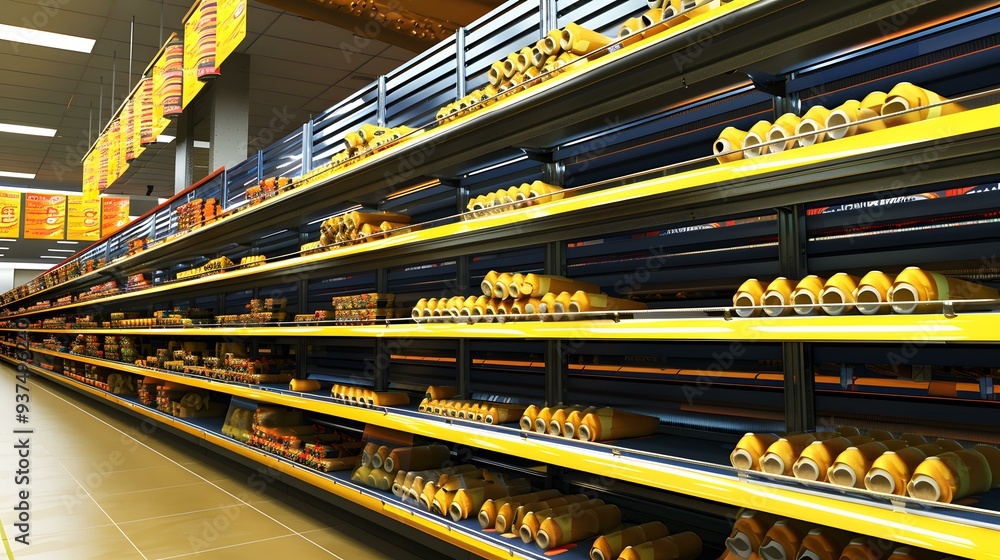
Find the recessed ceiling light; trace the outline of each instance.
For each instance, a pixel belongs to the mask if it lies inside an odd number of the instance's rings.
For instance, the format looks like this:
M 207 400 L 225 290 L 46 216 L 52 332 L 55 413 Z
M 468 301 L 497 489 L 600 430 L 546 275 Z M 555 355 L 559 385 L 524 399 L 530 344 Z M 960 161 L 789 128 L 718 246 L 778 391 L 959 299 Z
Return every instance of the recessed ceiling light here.
M 75 250 L 61 249 L 53 249 L 49 248 L 51 249 L 46 249 L 50 252 L 73 253 L 77 252 Z
M 66 50 L 87 53 L 91 53 L 96 40 L 38 30 L 29 28 L 0 24 L 0 40 Z
M 27 179 L 34 179 L 36 174 L 32 173 L 24 173 L 14 172 L 0 171 L 0 177 L 5 177 Z
M 0 250 L 9 250 L 9 247 L 5 246 L 1 247 L 0 246 Z
M 162 134 L 157 136 L 156 141 L 158 143 L 169 143 L 175 140 L 175 136 L 163 135 Z
M 54 137 L 57 131 L 56 129 L 18 125 L 6 123 L 0 123 L 0 132 L 29 135 L 52 137 Z
M 17 240 L 18 239 L 0 238 L 0 242 L 16 242 Z
M 58 244 L 76 245 L 80 243 L 76 241 L 57 241 Z
M 47 259 L 65 260 L 65 257 L 60 256 L 42 255 L 38 258 Z
M 206 141 L 197 141 L 197 140 L 193 142 L 193 147 L 195 148 L 202 149 L 206 149 L 210 148 L 210 142 Z

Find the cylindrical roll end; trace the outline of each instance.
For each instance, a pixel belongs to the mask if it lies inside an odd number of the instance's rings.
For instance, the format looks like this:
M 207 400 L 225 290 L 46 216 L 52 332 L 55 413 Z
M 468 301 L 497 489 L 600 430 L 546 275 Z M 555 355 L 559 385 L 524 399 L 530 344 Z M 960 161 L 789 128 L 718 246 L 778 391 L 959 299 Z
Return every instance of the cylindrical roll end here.
M 852 122 L 849 116 L 842 110 L 838 109 L 831 112 L 826 121 L 827 127 L 833 129 L 826 132 L 827 135 L 832 139 L 839 139 L 847 136 L 851 127 L 845 126 Z M 836 127 L 843 127 L 841 128 L 834 128 Z
M 737 449 L 732 453 L 730 458 L 733 466 L 740 469 L 748 470 L 752 469 L 754 460 L 750 452 L 744 449 Z
M 761 467 L 763 471 L 769 474 L 783 474 L 785 471 L 785 462 L 781 457 L 774 453 L 767 453 L 760 460 Z
M 551 544 L 551 540 L 548 534 L 544 530 L 540 530 L 536 536 L 535 541 L 538 546 L 544 550 L 548 550 Z
M 829 315 L 834 316 L 843 314 L 846 310 L 844 293 L 838 288 L 834 287 L 827 287 L 821 294 L 821 307 L 823 311 Z
M 829 480 L 834 484 L 846 487 L 855 487 L 857 483 L 857 474 L 848 465 L 838 464 L 833 467 L 829 474 Z
M 896 487 L 894 478 L 888 472 L 881 468 L 873 468 L 868 474 L 865 479 L 865 485 L 868 490 L 886 494 L 891 494 L 895 493 Z
M 892 289 L 892 308 L 896 313 L 905 314 L 911 314 L 915 312 L 917 308 L 917 303 L 920 299 L 917 291 L 915 287 L 908 283 L 900 283 Z
M 939 501 L 941 497 L 941 489 L 938 482 L 934 479 L 926 475 L 921 474 L 912 479 L 908 487 L 908 492 L 911 497 L 931 501 Z
M 863 286 L 858 289 L 856 307 L 860 313 L 867 315 L 871 315 L 879 313 L 882 308 L 881 304 L 882 300 L 881 294 L 873 286 Z
M 816 481 L 821 478 L 820 468 L 814 460 L 810 458 L 801 458 L 793 467 L 794 476 L 799 479 Z

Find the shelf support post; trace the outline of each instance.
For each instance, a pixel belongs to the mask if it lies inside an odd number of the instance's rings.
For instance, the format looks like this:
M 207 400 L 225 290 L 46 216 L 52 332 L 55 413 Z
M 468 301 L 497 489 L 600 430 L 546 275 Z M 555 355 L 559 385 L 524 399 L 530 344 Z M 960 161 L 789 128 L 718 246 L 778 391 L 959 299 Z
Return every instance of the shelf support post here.
M 540 28 L 539 39 L 544 39 L 549 30 L 555 29 L 558 25 L 558 13 L 556 0 L 540 0 Z
M 545 400 L 547 405 L 553 405 L 561 403 L 565 400 L 566 373 L 564 348 L 563 341 L 556 339 L 546 340 L 545 357 Z M 565 245 L 560 242 L 550 242 L 545 245 L 545 274 L 565 275 L 566 264 Z
M 313 132 L 313 120 L 307 120 L 302 127 L 302 149 L 301 172 L 304 174 L 312 170 L 313 166 L 313 146 L 312 142 Z
M 470 341 L 466 338 L 462 337 L 457 340 L 456 355 L 456 372 L 459 394 L 464 398 L 471 398 L 471 360 Z M 471 284 L 471 260 L 469 255 L 461 255 L 456 260 L 456 294 L 469 293 L 469 288 Z M 465 212 L 465 202 L 469 196 L 469 189 L 463 186 L 455 189 L 456 205 L 457 213 Z
M 308 376 L 308 351 L 309 339 L 306 337 L 297 337 L 296 345 L 296 378 L 303 379 Z M 304 310 L 308 309 L 308 296 L 309 280 L 306 278 L 300 278 L 298 282 L 297 297 L 297 309 L 300 313 Z M 303 236 L 300 230 L 299 237 Z
M 782 352 L 784 375 L 784 393 L 786 424 L 786 431 L 807 431 L 815 428 L 815 396 L 813 366 L 811 356 L 811 344 L 784 342 L 782 346 Z M 777 208 L 779 235 L 779 262 L 782 276 L 799 280 L 808 274 L 806 212 L 804 205 Z
M 466 28 L 463 26 L 457 29 L 455 37 L 456 51 L 456 63 L 457 67 L 456 78 L 456 94 L 458 99 L 464 98 L 467 94 L 467 70 L 466 49 L 467 33 Z
M 386 127 L 386 110 L 387 88 L 386 79 L 384 75 L 379 75 L 377 82 L 377 97 L 378 101 L 377 108 L 377 122 L 378 126 Z
M 389 383 L 389 362 L 391 358 L 387 341 L 384 337 L 376 337 L 374 343 L 374 378 L 373 382 L 375 391 L 383 391 L 387 390 Z M 376 291 L 381 294 L 388 293 L 388 270 L 384 268 L 379 268 L 376 272 Z

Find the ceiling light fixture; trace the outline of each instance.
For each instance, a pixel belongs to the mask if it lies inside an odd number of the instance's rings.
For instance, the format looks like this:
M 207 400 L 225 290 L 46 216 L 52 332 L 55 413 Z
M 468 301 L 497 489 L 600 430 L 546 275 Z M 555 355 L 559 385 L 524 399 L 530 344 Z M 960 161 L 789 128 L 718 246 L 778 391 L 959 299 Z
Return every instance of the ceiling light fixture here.
M 0 123 L 0 132 L 5 132 L 7 133 L 40 136 L 49 137 L 54 137 L 57 131 L 56 129 L 18 125 L 6 123 Z
M 73 241 L 57 241 L 56 243 L 58 244 L 75 245 L 79 244 L 81 242 Z
M 75 250 L 63 249 L 55 249 L 49 248 L 51 249 L 46 249 L 50 252 L 71 253 L 75 253 L 76 251 Z
M 193 142 L 193 146 L 194 148 L 203 149 L 209 149 L 210 147 L 210 142 L 206 141 L 197 141 L 197 140 Z
M 18 239 L 0 238 L 0 242 L 16 242 L 17 240 Z
M 0 171 L 0 177 L 4 177 L 26 179 L 34 179 L 36 174 L 32 173 L 24 173 L 16 172 Z
M 169 143 L 174 141 L 175 140 L 175 136 L 164 135 L 160 134 L 162 135 L 158 135 L 156 139 L 156 143 Z
M 65 257 L 60 256 L 42 255 L 38 258 L 46 259 L 65 260 Z
M 92 39 L 38 30 L 29 28 L 0 24 L 0 40 L 79 52 L 90 54 L 96 41 Z
M 0 246 L 0 250 L 9 250 L 9 247 L 5 246 L 1 247 Z

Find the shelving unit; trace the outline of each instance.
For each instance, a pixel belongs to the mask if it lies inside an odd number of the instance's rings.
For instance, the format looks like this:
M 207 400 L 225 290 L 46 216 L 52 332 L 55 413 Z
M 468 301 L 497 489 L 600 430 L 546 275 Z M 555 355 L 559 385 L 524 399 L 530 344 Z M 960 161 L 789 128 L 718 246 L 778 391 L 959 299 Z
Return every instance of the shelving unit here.
M 395 113 L 401 89 L 364 90 L 246 163 L 214 174 L 116 235 L 80 252 L 75 261 L 105 256 L 109 266 L 33 293 L 6 296 L 3 334 L 24 333 L 30 338 L 131 334 L 146 340 L 219 340 L 288 346 L 297 357 L 297 376 L 419 393 L 429 384 L 453 384 L 468 398 L 509 398 L 519 402 L 604 404 L 661 416 L 663 432 L 649 438 L 594 444 L 422 414 L 411 407 L 363 408 L 281 386 L 241 384 L 32 347 L 38 360 L 73 361 L 448 442 L 513 470 L 546 464 L 550 483 L 576 470 L 642 488 L 651 509 L 680 498 L 755 509 L 969 558 L 999 558 L 1000 495 L 993 491 L 974 504 L 944 505 L 729 468 L 728 453 L 742 431 L 815 429 L 824 415 L 871 428 L 937 419 L 920 427 L 941 438 L 965 431 L 970 409 L 984 416 L 975 438 L 996 428 L 997 312 L 738 318 L 729 313 L 729 299 L 740 280 L 920 264 L 995 285 L 1000 279 L 1000 265 L 981 256 L 1000 238 L 995 208 L 1000 202 L 1000 85 L 987 69 L 1000 61 L 1000 6 L 993 2 L 918 1 L 913 9 L 895 2 L 849 0 L 820 10 L 800 1 L 733 0 L 719 9 L 610 53 L 572 72 L 448 124 L 430 128 L 337 174 L 321 174 L 260 205 L 240 207 L 246 187 L 276 173 L 280 159 L 302 159 L 289 173 L 308 173 L 336 152 L 340 136 L 365 121 L 420 126 L 453 92 L 436 89 Z M 578 320 L 465 324 L 417 323 L 404 318 L 357 326 L 327 324 L 59 329 L 31 328 L 32 320 L 71 314 L 200 307 L 233 314 L 251 298 L 284 297 L 296 313 L 324 307 L 332 296 L 364 292 L 395 293 L 404 310 L 420 297 L 476 293 L 477 281 L 490 269 L 569 275 L 648 302 L 650 311 L 592 314 Z M 822 102 L 833 104 L 905 79 L 924 83 L 950 97 L 965 96 L 966 112 L 720 166 L 705 155 L 717 131 Z M 418 88 L 453 73 L 458 96 L 480 85 L 485 66 L 546 30 L 543 22 L 575 20 L 609 34 L 642 4 L 558 1 L 509 3 L 385 79 Z M 541 558 L 540 552 L 421 511 L 335 475 L 323 475 L 228 439 L 213 425 L 184 422 L 33 365 L 32 372 L 130 410 L 483 556 Z M 420 227 L 401 234 L 301 257 L 298 246 L 316 237 L 321 220 L 355 206 L 408 213 Z M 537 179 L 573 188 L 564 199 L 465 221 L 461 215 L 470 196 Z M 169 228 L 175 207 L 192 197 L 218 196 L 235 214 L 180 236 Z M 19 307 L 141 273 L 150 276 L 153 287 L 29 312 Z M 266 264 L 178 282 L 176 272 L 217 256 L 240 257 L 255 251 L 270 257 Z M 953 395 L 865 389 L 864 379 L 979 386 Z M 634 364 L 705 372 L 709 396 L 697 380 L 621 367 Z M 488 39 L 487 27 L 517 21 L 523 36 Z M 120 257 L 127 241 L 144 235 L 154 243 L 138 256 Z M 817 386 L 821 375 L 840 381 L 837 391 Z M 715 372 L 767 372 L 720 380 Z

